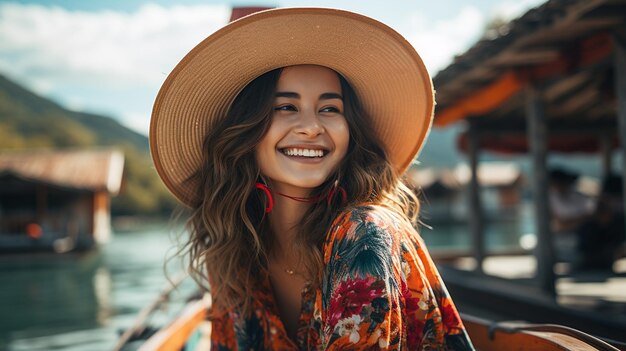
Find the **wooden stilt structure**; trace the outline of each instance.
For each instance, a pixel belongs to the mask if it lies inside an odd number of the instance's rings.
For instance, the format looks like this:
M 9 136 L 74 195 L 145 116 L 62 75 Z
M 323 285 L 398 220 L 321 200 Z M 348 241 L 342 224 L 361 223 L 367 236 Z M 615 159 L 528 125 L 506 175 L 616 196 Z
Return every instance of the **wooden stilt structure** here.
M 602 161 L 601 165 L 602 169 L 602 174 L 603 178 L 609 175 L 612 171 L 612 159 L 613 137 L 608 137 L 604 136 L 599 136 L 598 141 L 600 146 L 601 158 Z M 613 133 L 608 133 L 606 134 L 610 135 Z
M 621 33 L 617 32 L 613 35 L 614 51 L 615 93 L 617 101 L 617 116 L 619 131 L 619 135 L 622 158 L 622 175 L 623 189 L 626 189 L 626 35 L 624 35 L 624 30 Z M 624 205 L 624 209 L 626 209 L 626 196 L 623 196 Z
M 526 91 L 526 113 L 528 129 L 528 141 L 530 148 L 533 168 L 531 180 L 533 193 L 536 230 L 538 244 L 536 248 L 537 268 L 537 276 L 541 289 L 550 295 L 555 295 L 554 254 L 552 236 L 550 230 L 550 219 L 548 179 L 547 174 L 547 123 L 544 112 L 543 98 L 537 88 L 529 86 Z
M 546 161 L 551 152 L 596 155 L 602 161 L 602 169 L 582 170 L 585 175 L 606 175 L 619 165 L 613 165 L 611 157 L 617 136 L 621 147 L 623 180 L 626 185 L 626 0 L 549 0 L 498 29 L 494 36 L 483 38 L 434 77 L 433 82 L 437 92 L 437 104 L 434 122 L 435 127 L 445 127 L 458 122 L 468 123 L 472 128 L 458 137 L 457 144 L 468 157 L 476 174 L 479 149 L 482 155 L 491 152 L 501 155 L 527 155 L 531 167 L 526 178 L 531 189 L 535 227 L 533 231 L 537 238 L 533 261 L 537 261 L 536 280 L 510 276 L 499 286 L 489 292 L 488 284 L 490 268 L 487 264 L 481 274 L 464 270 L 455 275 L 442 271 L 442 275 L 456 300 L 467 299 L 467 306 L 475 306 L 483 302 L 484 307 L 492 311 L 500 307 L 509 314 L 532 311 L 530 300 L 538 297 L 543 301 L 533 314 L 519 317 L 537 322 L 551 322 L 573 325 L 583 320 L 573 316 L 577 309 L 587 308 L 592 316 L 579 326 L 598 334 L 610 327 L 606 323 L 622 317 L 624 308 L 596 296 L 573 305 L 561 288 L 577 275 L 576 252 L 570 256 L 560 255 L 558 265 L 550 225 L 550 210 Z M 485 224 L 475 221 L 471 226 L 473 257 L 482 257 L 478 228 Z M 479 190 L 475 186 L 471 190 L 470 213 L 476 213 Z M 622 338 L 624 329 L 621 323 L 609 337 Z M 616 264 L 609 273 L 619 279 L 623 271 Z M 594 279 L 601 279 L 597 272 L 583 271 Z M 556 310 L 570 317 L 558 320 Z M 510 300 L 518 292 L 521 299 Z M 454 291 L 454 286 L 467 288 L 462 290 Z M 626 293 L 621 291 L 617 295 L 622 299 Z M 578 249 L 575 242 L 568 242 L 572 247 Z M 621 253 L 616 246 L 615 257 Z M 587 166 L 580 163 L 573 168 Z M 488 257 L 484 263 L 493 263 Z
M 468 154 L 471 172 L 471 180 L 469 186 L 469 204 L 471 235 L 473 256 L 476 262 L 475 272 L 483 273 L 482 265 L 485 257 L 484 238 L 484 216 L 482 208 L 480 185 L 478 178 L 479 150 L 479 135 L 476 129 L 470 125 L 469 132 L 469 152 Z

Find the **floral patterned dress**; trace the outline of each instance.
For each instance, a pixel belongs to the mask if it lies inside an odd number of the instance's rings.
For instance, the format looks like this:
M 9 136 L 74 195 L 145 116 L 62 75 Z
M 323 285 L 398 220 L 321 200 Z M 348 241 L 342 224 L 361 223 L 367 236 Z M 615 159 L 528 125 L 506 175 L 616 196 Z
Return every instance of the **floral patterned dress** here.
M 306 285 L 302 293 L 302 306 L 296 341 L 289 338 L 279 317 L 268 276 L 255 295 L 255 315 L 245 318 L 234 310 L 212 321 L 211 350 L 474 350 L 458 313 L 420 237 L 406 220 L 392 211 L 380 206 L 360 206 L 338 217 L 329 231 L 323 250 L 325 267 L 322 286 L 315 288 Z

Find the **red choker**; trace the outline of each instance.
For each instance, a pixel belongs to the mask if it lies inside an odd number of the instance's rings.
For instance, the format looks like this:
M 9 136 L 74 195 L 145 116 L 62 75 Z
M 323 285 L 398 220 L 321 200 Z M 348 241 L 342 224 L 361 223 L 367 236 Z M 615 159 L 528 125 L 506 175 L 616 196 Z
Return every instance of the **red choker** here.
M 318 202 L 321 200 L 322 196 L 320 195 L 312 197 L 301 197 L 291 196 L 283 193 L 277 192 L 277 194 L 282 196 L 293 200 L 298 202 L 309 203 L 313 203 Z
M 344 205 L 347 201 L 347 194 L 344 188 L 340 186 L 336 186 L 331 189 L 329 193 L 325 196 L 320 195 L 312 197 L 303 197 L 291 196 L 283 193 L 277 192 L 277 194 L 295 201 L 305 203 L 315 203 L 320 201 L 326 197 L 329 207 L 330 206 L 334 197 L 338 193 L 340 193 L 342 202 Z M 256 182 L 256 189 L 263 191 L 268 200 L 267 207 L 265 208 L 265 212 L 268 213 L 272 211 L 274 205 L 274 201 L 270 191 L 268 187 L 264 183 Z

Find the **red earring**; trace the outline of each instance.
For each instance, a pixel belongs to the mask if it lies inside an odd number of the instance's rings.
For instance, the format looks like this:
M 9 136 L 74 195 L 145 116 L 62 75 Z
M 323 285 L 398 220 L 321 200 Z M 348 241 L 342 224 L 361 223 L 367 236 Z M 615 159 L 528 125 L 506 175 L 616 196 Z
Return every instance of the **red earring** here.
M 265 213 L 270 213 L 272 210 L 274 205 L 273 198 L 270 192 L 268 187 L 264 184 L 257 182 L 256 185 L 256 189 L 259 189 L 263 191 L 268 199 L 268 205 L 265 209 Z
M 327 200 L 328 206 L 330 206 L 334 196 L 337 191 L 341 194 L 342 204 L 345 204 L 347 201 L 347 193 L 343 187 L 339 185 L 338 186 L 338 181 L 336 181 L 335 184 L 331 190 L 328 194 L 328 198 Z

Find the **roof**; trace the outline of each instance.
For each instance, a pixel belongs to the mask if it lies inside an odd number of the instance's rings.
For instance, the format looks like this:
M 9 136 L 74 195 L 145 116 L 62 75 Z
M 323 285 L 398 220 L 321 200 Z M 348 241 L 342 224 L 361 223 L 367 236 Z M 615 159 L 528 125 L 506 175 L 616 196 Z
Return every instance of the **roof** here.
M 469 121 L 480 130 L 484 131 L 525 133 L 526 125 L 526 89 L 532 87 L 539 88 L 544 99 L 545 113 L 552 136 L 557 135 L 551 131 L 568 134 L 583 132 L 592 135 L 606 135 L 607 130 L 615 134 L 617 106 L 614 79 L 614 34 L 623 33 L 626 20 L 626 0 L 550 0 L 497 30 L 478 42 L 466 52 L 456 57 L 453 63 L 436 75 L 433 80 L 437 93 L 437 104 L 434 124 L 443 127 L 462 120 Z
M 106 149 L 90 150 L 34 150 L 20 151 L 0 150 L 0 175 L 9 174 L 24 179 L 67 188 L 96 191 L 104 190 L 112 194 L 117 194 L 121 186 L 124 162 L 124 157 L 121 151 Z

